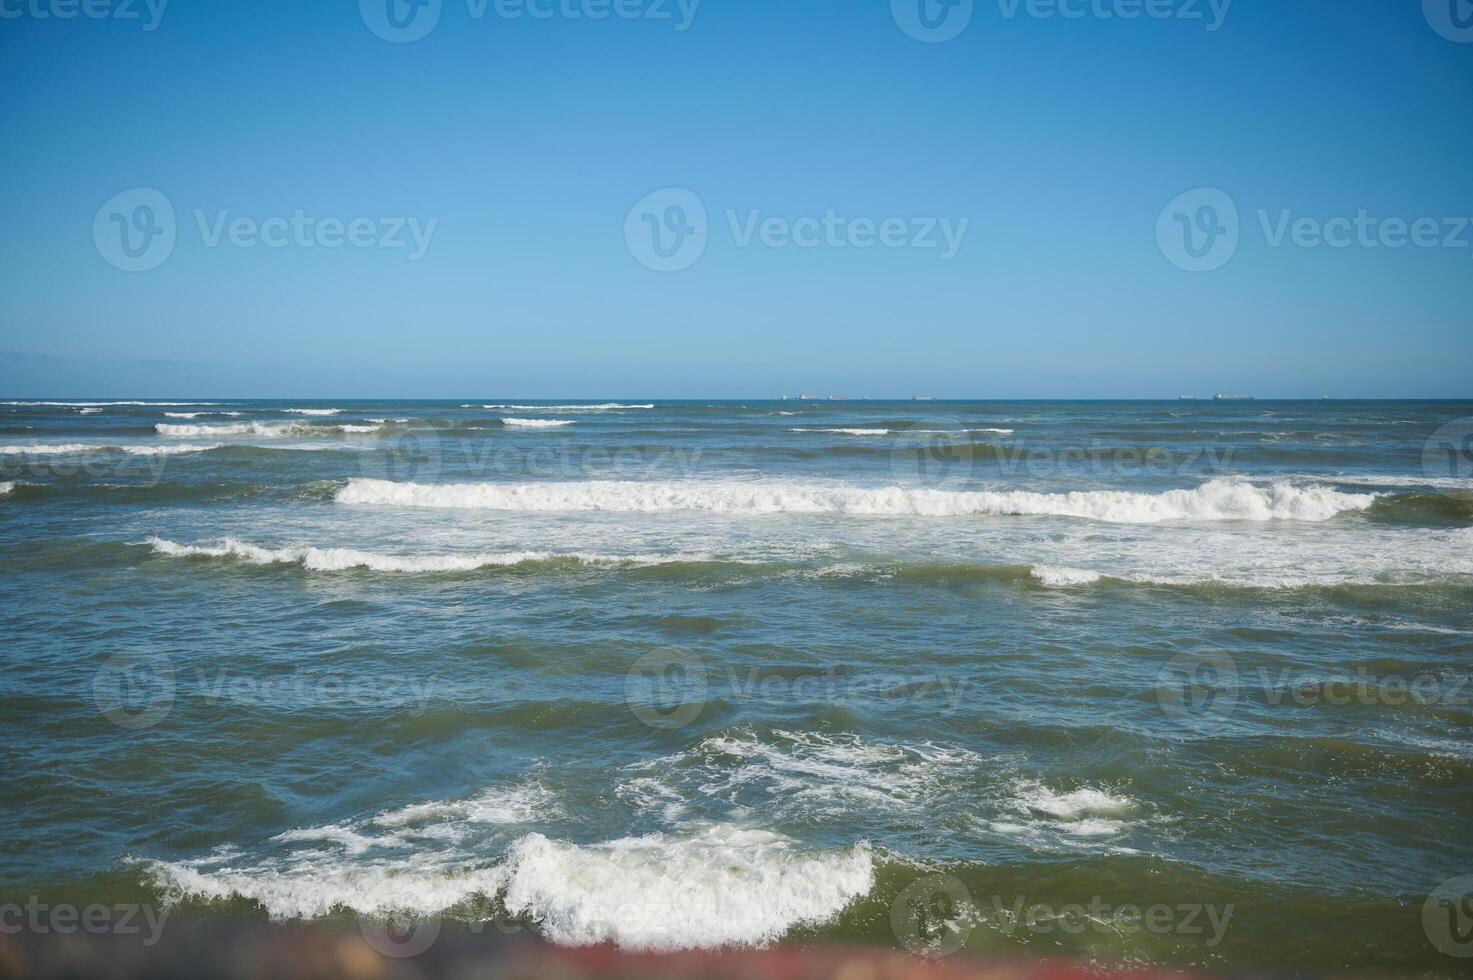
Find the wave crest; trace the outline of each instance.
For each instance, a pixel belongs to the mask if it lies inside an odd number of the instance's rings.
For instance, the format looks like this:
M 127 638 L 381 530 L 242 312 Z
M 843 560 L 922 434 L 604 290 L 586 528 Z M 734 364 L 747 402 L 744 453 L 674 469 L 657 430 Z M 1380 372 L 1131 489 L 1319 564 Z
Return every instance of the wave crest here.
M 241 423 L 206 424 L 182 424 L 158 423 L 153 427 L 159 435 L 169 437 L 218 437 L 243 435 L 266 438 L 282 438 L 330 435 L 334 433 L 353 434 L 367 434 L 376 432 L 384 427 L 380 424 L 364 425 L 348 424 L 326 425 L 297 422 L 245 422 Z
M 414 484 L 353 477 L 335 496 L 339 504 L 522 511 L 592 511 L 637 512 L 697 511 L 743 514 L 792 513 L 930 517 L 1056 515 L 1119 523 L 1155 523 L 1174 520 L 1325 521 L 1343 512 L 1366 510 L 1377 500 L 1375 494 L 1348 494 L 1320 487 L 1301 488 L 1282 483 L 1263 488 L 1246 482 L 1215 480 L 1191 490 L 1173 490 L 1152 494 L 1118 491 L 1079 491 L 1063 493 L 1016 491 L 948 491 L 891 487 L 874 488 L 724 481 L 652 482 L 591 481 L 555 483 Z
M 679 949 L 766 945 L 783 937 L 792 927 L 827 922 L 874 885 L 874 860 L 869 846 L 862 843 L 842 851 L 821 854 L 800 852 L 788 838 L 770 832 L 717 824 L 689 837 L 659 833 L 580 847 L 532 833 L 514 843 L 508 852 L 505 904 L 509 911 L 531 917 L 552 942 L 578 946 L 611 942 L 625 949 L 667 951 Z

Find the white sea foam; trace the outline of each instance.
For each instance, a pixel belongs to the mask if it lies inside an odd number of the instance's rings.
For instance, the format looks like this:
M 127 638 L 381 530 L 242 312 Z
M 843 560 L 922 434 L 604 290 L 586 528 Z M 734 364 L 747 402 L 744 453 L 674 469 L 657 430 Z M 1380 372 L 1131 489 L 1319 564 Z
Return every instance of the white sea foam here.
M 792 433 L 818 433 L 869 436 L 898 434 L 903 435 L 924 435 L 928 434 L 951 435 L 966 433 L 977 433 L 1006 435 L 1011 434 L 1016 430 L 1005 428 L 973 428 L 958 430 L 926 429 L 909 428 L 905 429 L 875 428 L 815 428 L 802 427 L 788 429 Z
M 874 858 L 865 843 L 834 853 L 803 852 L 788 838 L 769 832 L 715 823 L 692 835 L 653 834 L 582 846 L 530 834 L 514 843 L 507 854 L 507 885 L 503 901 L 510 912 L 530 916 L 549 939 L 568 946 L 611 942 L 626 949 L 659 950 L 764 945 L 782 938 L 793 926 L 826 923 L 874 885 Z
M 83 408 L 79 409 L 79 413 L 85 415 L 102 413 L 100 412 L 104 411 L 100 408 Z
M 67 407 L 71 408 L 90 407 L 115 407 L 132 406 L 155 407 L 175 407 L 219 404 L 214 402 L 112 401 L 92 402 L 70 401 L 3 401 L 0 405 L 35 407 Z
M 512 427 L 535 428 L 548 428 L 568 426 L 574 424 L 574 421 L 512 418 L 504 418 L 500 420 L 503 425 Z
M 0 446 L 0 455 L 61 455 L 80 454 L 108 448 L 100 445 L 68 443 L 66 444 L 29 444 Z
M 390 555 L 345 548 L 324 548 L 309 546 L 269 548 L 230 538 L 211 544 L 183 544 L 151 536 L 146 541 L 157 555 L 172 557 L 202 557 L 234 559 L 257 565 L 297 564 L 310 571 L 334 572 L 361 568 L 384 573 L 449 573 L 554 561 L 574 561 L 584 565 L 647 565 L 674 562 L 693 562 L 710 560 L 706 554 L 624 555 L 535 551 L 455 555 Z
M 0 496 L 5 496 L 11 493 L 17 484 L 14 482 L 4 482 L 0 484 Z
M 367 916 L 406 912 L 433 916 L 476 896 L 495 896 L 506 883 L 506 869 L 491 856 L 478 852 L 486 830 L 530 822 L 558 811 L 549 794 L 535 781 L 491 788 L 469 799 L 418 803 L 352 821 L 289 830 L 272 838 L 273 847 L 249 858 L 233 848 L 188 861 L 142 861 L 169 901 L 190 897 L 209 900 L 241 897 L 259 902 L 273 919 L 318 918 L 345 907 Z
M 555 801 L 541 785 L 533 783 L 510 787 L 493 787 L 471 798 L 449 801 L 433 801 L 411 805 L 382 813 L 372 819 L 373 824 L 386 828 L 398 828 L 463 821 L 475 824 L 520 824 L 529 823 L 558 812 Z M 436 834 L 443 837 L 455 835 Z
M 927 742 L 898 744 L 866 740 L 855 734 L 774 730 L 762 736 L 743 730 L 709 737 L 676 754 L 631 764 L 615 792 L 642 811 L 661 814 L 667 823 L 677 824 L 685 815 L 688 802 L 720 800 L 737 807 L 754 792 L 774 802 L 779 818 L 837 819 L 861 809 L 893 817 L 908 811 L 924 811 L 959 773 L 979 765 L 980 758 L 967 750 Z M 739 689 L 743 679 L 738 673 L 731 681 Z M 813 678 L 820 691 L 823 679 Z
M 223 900 L 237 897 L 255 901 L 275 920 L 320 918 L 345 907 L 361 914 L 386 916 L 395 913 L 435 914 L 474 897 L 496 895 L 506 878 L 500 865 L 471 866 L 462 858 L 428 856 L 403 849 L 389 856 L 366 859 L 334 849 L 303 850 L 291 859 L 267 859 L 258 863 L 210 858 L 185 861 L 149 861 L 141 862 L 168 903 L 184 899 Z
M 170 903 L 186 898 L 216 900 L 238 897 L 259 902 L 273 919 L 319 918 L 344 908 L 368 915 L 438 915 L 472 899 L 499 896 L 510 913 L 529 917 L 551 941 L 572 945 L 612 942 L 625 948 L 665 950 L 765 944 L 781 938 L 795 926 L 827 922 L 873 886 L 875 858 L 864 842 L 838 851 L 806 851 L 784 835 L 730 824 L 707 824 L 682 831 L 583 844 L 552 839 L 539 832 L 521 833 L 498 855 L 487 848 L 507 831 L 547 817 L 557 809 L 545 792 L 533 784 L 493 789 L 470 799 L 416 804 L 364 819 L 289 830 L 273 837 L 262 852 L 250 857 L 233 848 L 188 861 L 139 861 Z
M 1089 570 L 1049 565 L 1034 565 L 1030 570 L 1030 575 L 1046 586 L 1053 587 L 1064 587 L 1091 584 L 1099 581 L 1101 577 L 1099 573 Z
M 307 416 L 333 416 L 341 413 L 343 409 L 333 408 L 289 408 L 281 410 L 286 413 L 297 414 Z
M 119 447 L 125 452 L 132 455 L 171 455 L 197 453 L 222 448 L 223 444 L 216 443 L 212 444 L 188 444 L 131 446 Z
M 195 444 L 177 444 L 116 446 L 101 444 L 69 444 L 45 444 L 0 446 L 0 455 L 11 454 L 40 455 L 68 455 L 109 452 L 136 455 L 168 455 L 206 451 L 220 448 L 220 444 L 199 445 Z
M 1069 837 L 1112 837 L 1130 827 L 1130 817 L 1139 814 L 1140 804 L 1117 791 L 1086 785 L 1075 790 L 1057 791 L 1035 780 L 1020 780 L 1013 785 L 1012 795 L 1005 806 L 1031 830 L 1051 830 Z
M 283 438 L 330 435 L 335 432 L 347 434 L 367 434 L 379 431 L 383 426 L 349 424 L 327 425 L 293 422 L 257 422 L 210 424 L 181 424 L 157 423 L 154 428 L 160 435 L 168 437 L 220 437 L 245 435 L 266 438 Z
M 163 413 L 165 417 L 181 419 L 192 419 L 204 416 L 219 416 L 240 417 L 243 413 L 236 411 L 206 412 L 198 412 L 167 412 Z
M 1413 474 L 1386 475 L 1376 474 L 1305 474 L 1283 477 L 1298 481 L 1317 481 L 1322 483 L 1355 486 L 1398 488 L 1431 487 L 1442 489 L 1460 489 L 1473 490 L 1473 477 L 1443 477 Z
M 960 491 L 730 481 L 638 482 L 602 481 L 420 485 L 354 477 L 336 496 L 338 503 L 431 508 L 460 508 L 542 512 L 575 511 L 641 512 L 694 511 L 741 514 L 787 513 L 920 516 L 1057 515 L 1120 523 L 1146 524 L 1166 521 L 1279 520 L 1324 521 L 1342 513 L 1371 507 L 1376 495 L 1347 494 L 1319 487 L 1297 487 L 1284 483 L 1261 488 L 1241 481 L 1215 480 L 1193 489 L 1150 494 L 1119 491 L 1088 491 L 1051 494 L 1019 491 Z
M 228 538 L 216 545 L 185 545 L 153 537 L 146 540 L 157 554 L 173 557 L 230 557 L 252 564 L 298 564 L 311 571 L 339 571 L 360 568 L 383 572 L 427 573 L 469 571 L 490 566 L 507 566 L 550 559 L 553 555 L 543 552 L 522 552 L 496 555 L 434 556 L 393 556 L 342 548 L 303 547 L 271 549 Z
M 1114 836 L 1130 828 L 1132 819 L 1140 816 L 1140 805 L 1133 799 L 1115 790 L 1086 786 L 1069 791 L 1057 791 L 1036 780 L 1022 778 L 1011 786 L 1011 795 L 1002 804 L 1010 817 L 990 824 L 993 830 L 1011 835 L 1036 838 L 1050 834 L 1061 835 L 1065 838 L 1089 838 Z
M 1068 792 L 1057 792 L 1040 782 L 1023 780 L 1017 784 L 1015 801 L 1018 806 L 1060 819 L 1073 820 L 1089 816 L 1129 814 L 1138 807 L 1134 800 L 1120 793 L 1096 787 L 1085 786 Z
M 526 404 L 509 404 L 463 405 L 464 409 L 478 407 L 490 410 L 549 411 L 572 412 L 582 411 L 597 412 L 623 410 L 646 410 L 655 408 L 655 404 L 634 404 L 605 403 L 601 404 L 530 405 Z

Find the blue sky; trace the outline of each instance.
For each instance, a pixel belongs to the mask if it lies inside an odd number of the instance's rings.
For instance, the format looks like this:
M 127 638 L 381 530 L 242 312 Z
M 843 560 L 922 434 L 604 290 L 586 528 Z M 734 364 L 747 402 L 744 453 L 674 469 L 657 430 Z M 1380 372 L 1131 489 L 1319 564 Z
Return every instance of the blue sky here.
M 901 27 L 920 4 L 949 27 L 968 12 L 926 0 L 708 0 L 618 0 L 620 17 L 612 0 L 445 0 L 423 38 L 394 44 L 370 29 L 390 0 L 227 3 L 89 0 L 105 17 L 58 18 L 72 0 L 0 0 L 4 234 L 0 239 L 0 393 L 16 396 L 759 397 L 804 391 L 879 397 L 1165 397 L 1233 390 L 1272 396 L 1473 397 L 1473 229 L 1457 225 L 1473 214 L 1473 36 L 1438 21 L 1439 0 L 1422 4 L 1176 0 L 976 0 L 956 37 L 927 44 Z M 669 187 L 688 190 L 705 210 L 704 249 L 687 268 L 659 272 L 640 262 L 638 201 Z M 1184 234 L 1198 215 L 1198 188 L 1221 190 L 1239 213 L 1230 258 L 1209 272 L 1182 269 L 1157 238 L 1158 219 Z M 137 187 L 157 190 L 174 210 L 172 249 L 152 269 L 125 272 L 107 241 L 135 217 Z M 1376 237 L 1330 248 L 1315 233 L 1361 213 L 1378 223 L 1426 219 L 1424 247 Z M 838 238 L 774 248 L 826 218 L 844 223 Z M 327 248 L 333 223 L 358 219 L 361 244 Z M 894 247 L 862 244 L 885 219 L 897 219 Z M 922 245 L 967 222 L 953 255 Z M 667 198 L 655 196 L 648 220 L 664 221 Z M 274 228 L 282 247 L 246 243 Z M 311 232 L 282 232 L 299 211 Z M 416 257 L 410 224 L 429 234 Z M 236 245 L 223 229 L 242 218 Z

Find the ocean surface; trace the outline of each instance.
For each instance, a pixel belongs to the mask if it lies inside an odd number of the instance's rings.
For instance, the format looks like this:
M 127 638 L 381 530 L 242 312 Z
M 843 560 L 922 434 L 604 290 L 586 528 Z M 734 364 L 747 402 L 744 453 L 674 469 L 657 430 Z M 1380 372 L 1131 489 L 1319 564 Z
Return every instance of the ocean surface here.
M 646 950 L 840 941 L 928 951 L 1042 955 L 1220 970 L 1459 972 L 1456 884 L 1473 862 L 1473 402 L 535 402 L 491 398 L 442 402 L 8 401 L 0 405 L 0 692 L 5 774 L 0 900 L 147 903 L 179 915 L 424 920 Z

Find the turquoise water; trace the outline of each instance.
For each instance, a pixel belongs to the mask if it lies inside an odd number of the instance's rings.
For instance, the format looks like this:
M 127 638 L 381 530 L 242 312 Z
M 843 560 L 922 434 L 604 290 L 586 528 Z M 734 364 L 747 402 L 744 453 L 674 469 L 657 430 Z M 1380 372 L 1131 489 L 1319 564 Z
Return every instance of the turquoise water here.
M 1217 969 L 1465 972 L 1456 907 L 1428 894 L 1473 868 L 1473 607 L 1473 402 L 471 402 L 0 404 L 0 588 L 7 817 L 0 829 L 0 898 L 148 902 L 196 915 L 243 912 L 276 918 L 416 916 L 530 929 L 556 942 L 675 948 L 849 940 L 913 949 L 1052 955 Z

